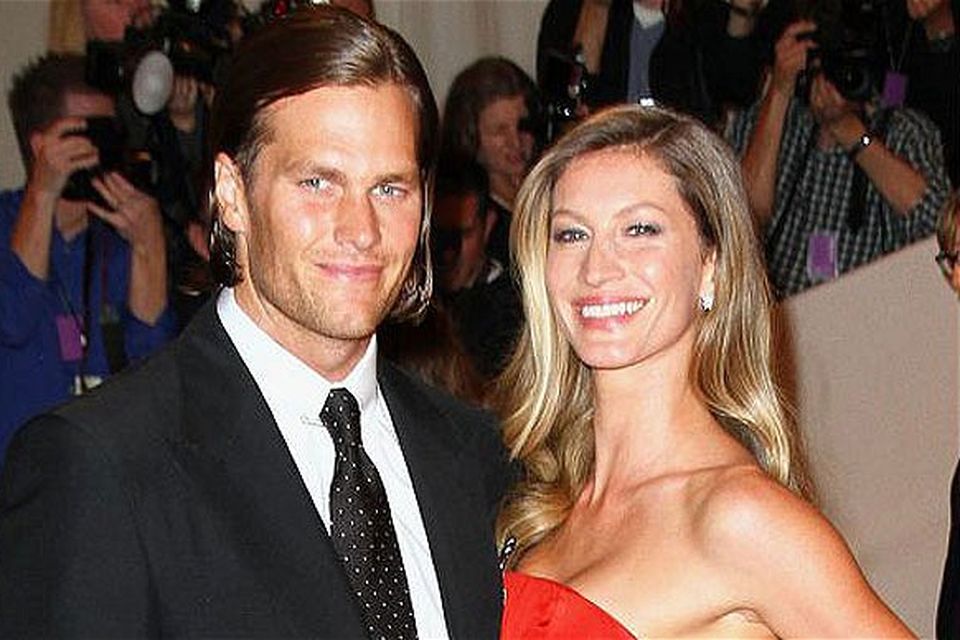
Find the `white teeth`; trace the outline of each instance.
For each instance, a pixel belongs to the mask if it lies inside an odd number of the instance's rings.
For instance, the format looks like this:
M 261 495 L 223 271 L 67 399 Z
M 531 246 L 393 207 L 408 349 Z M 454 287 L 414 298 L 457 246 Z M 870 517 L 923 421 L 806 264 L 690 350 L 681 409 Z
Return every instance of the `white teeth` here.
M 632 315 L 644 307 L 647 301 L 643 300 L 632 300 L 622 302 L 601 304 L 597 305 L 585 305 L 580 308 L 580 313 L 582 317 L 589 318 L 603 318 Z

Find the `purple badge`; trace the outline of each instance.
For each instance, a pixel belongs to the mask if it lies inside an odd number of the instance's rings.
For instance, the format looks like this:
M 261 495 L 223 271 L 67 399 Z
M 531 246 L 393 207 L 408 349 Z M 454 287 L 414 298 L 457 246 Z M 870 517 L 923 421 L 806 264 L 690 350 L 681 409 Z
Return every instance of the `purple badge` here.
M 811 281 L 818 282 L 835 279 L 838 275 L 837 254 L 837 236 L 831 232 L 813 232 L 808 239 L 807 264 L 807 273 Z
M 901 73 L 890 70 L 886 73 L 884 82 L 882 100 L 884 106 L 891 107 L 900 107 L 904 104 L 908 79 L 906 75 Z
M 77 319 L 71 315 L 67 314 L 56 315 L 56 323 L 58 334 L 61 359 L 65 362 L 76 362 L 82 359 L 83 351 L 81 341 L 81 336 Z

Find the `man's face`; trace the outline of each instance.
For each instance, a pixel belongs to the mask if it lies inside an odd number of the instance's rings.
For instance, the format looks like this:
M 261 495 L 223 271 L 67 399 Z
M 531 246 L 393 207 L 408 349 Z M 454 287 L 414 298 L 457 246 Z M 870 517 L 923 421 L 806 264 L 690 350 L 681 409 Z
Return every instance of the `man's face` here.
M 150 0 L 81 0 L 81 14 L 84 22 L 85 34 L 88 40 L 118 41 L 123 40 L 126 27 L 131 24 L 141 24 L 149 19 Z
M 392 83 L 372 87 L 325 87 L 279 101 L 266 109 L 267 139 L 254 164 L 252 182 L 237 190 L 242 181 L 230 159 L 221 155 L 217 161 L 217 195 L 225 225 L 238 234 L 238 259 L 244 278 L 235 290 L 239 305 L 278 342 L 310 363 L 309 345 L 322 344 L 321 353 L 345 349 L 357 357 L 395 301 L 409 268 L 419 235 L 422 198 L 415 135 L 418 120 L 408 91 Z
M 488 212 L 482 217 L 478 209 L 479 199 L 476 193 L 442 195 L 436 199 L 431 223 L 433 228 L 455 241 L 442 248 L 434 258 L 437 264 L 440 283 L 445 291 L 455 291 L 472 286 L 486 262 L 486 246 L 496 214 Z

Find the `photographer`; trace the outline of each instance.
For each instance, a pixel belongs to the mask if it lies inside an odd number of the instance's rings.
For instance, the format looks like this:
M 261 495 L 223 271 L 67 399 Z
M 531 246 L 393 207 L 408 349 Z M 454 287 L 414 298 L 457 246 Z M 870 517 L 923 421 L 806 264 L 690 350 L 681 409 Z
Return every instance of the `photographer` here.
M 84 58 L 73 54 L 48 56 L 27 67 L 14 81 L 8 100 L 29 179 L 24 189 L 0 193 L 0 380 L 0 463 L 12 432 L 31 416 L 93 386 L 128 361 L 148 355 L 172 335 L 172 316 L 167 310 L 167 269 L 163 224 L 156 201 L 136 188 L 119 172 L 96 173 L 103 152 L 92 142 L 91 118 L 115 117 L 113 99 L 84 85 Z M 79 175 L 90 176 L 86 193 Z M 93 193 L 103 200 L 95 203 Z
M 589 110 L 616 103 L 655 101 L 697 117 L 712 126 L 719 126 L 728 107 L 747 107 L 756 99 L 764 55 L 771 39 L 767 26 L 785 11 L 791 0 L 550 0 L 542 17 L 537 46 L 537 81 L 550 108 L 566 102 L 570 84 L 579 89 L 578 102 Z M 577 51 L 579 66 L 572 64 Z
M 830 70 L 833 64 L 817 53 L 829 47 L 818 43 L 817 25 L 806 19 L 790 24 L 777 42 L 769 86 L 758 104 L 737 118 L 732 129 L 732 143 L 740 153 L 749 200 L 765 244 L 770 281 L 779 297 L 789 296 L 819 282 L 824 281 L 934 232 L 937 214 L 949 191 L 939 133 L 928 117 L 906 108 L 878 108 L 879 72 L 874 71 L 870 60 L 847 64 L 846 73 L 864 78 L 854 95 L 842 95 Z M 809 81 L 808 95 L 797 97 L 796 84 L 802 72 Z M 846 44 L 830 42 L 829 52 L 845 51 Z

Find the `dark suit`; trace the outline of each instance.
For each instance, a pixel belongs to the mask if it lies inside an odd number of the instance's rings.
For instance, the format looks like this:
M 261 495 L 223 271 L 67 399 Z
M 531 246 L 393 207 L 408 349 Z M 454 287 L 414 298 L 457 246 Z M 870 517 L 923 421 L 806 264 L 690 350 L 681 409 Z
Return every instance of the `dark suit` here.
M 267 405 L 221 325 L 212 304 L 205 307 L 178 341 L 134 372 L 116 377 L 101 390 L 34 421 L 20 431 L 11 448 L 0 493 L 0 636 L 160 636 L 363 637 L 362 621 L 331 543 Z M 448 629 L 454 637 L 496 637 L 500 622 L 501 588 L 492 531 L 494 514 L 504 478 L 500 449 L 491 419 L 419 384 L 388 364 L 381 362 L 379 378 L 414 484 L 439 581 Z

